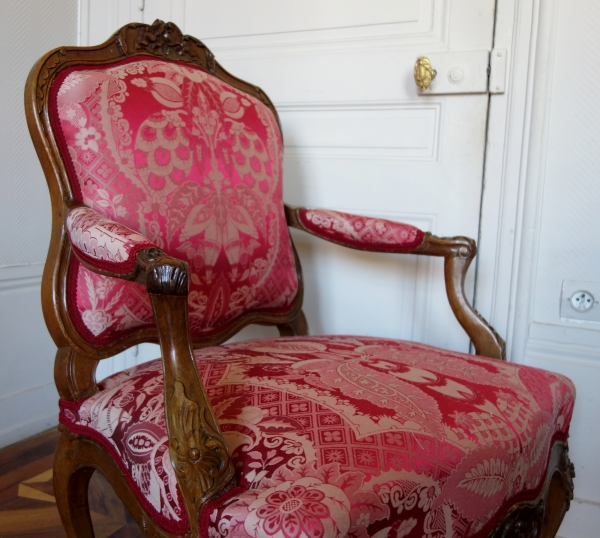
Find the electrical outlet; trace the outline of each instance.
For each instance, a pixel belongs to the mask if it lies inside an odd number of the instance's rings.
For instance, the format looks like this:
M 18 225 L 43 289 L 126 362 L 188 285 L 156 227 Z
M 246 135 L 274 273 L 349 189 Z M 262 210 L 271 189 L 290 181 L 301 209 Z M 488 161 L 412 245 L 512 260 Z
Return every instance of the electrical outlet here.
M 560 308 L 560 316 L 563 321 L 571 321 L 600 323 L 600 282 L 577 281 L 563 280 Z

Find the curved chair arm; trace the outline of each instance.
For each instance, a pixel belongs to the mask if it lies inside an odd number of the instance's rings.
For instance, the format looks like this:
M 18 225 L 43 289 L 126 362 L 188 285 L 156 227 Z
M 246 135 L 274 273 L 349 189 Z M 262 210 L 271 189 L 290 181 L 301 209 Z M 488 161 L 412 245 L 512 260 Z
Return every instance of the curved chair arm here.
M 136 255 L 141 250 L 156 247 L 150 240 L 133 230 L 104 216 L 93 209 L 86 206 L 77 204 L 70 207 L 66 214 L 65 227 L 74 251 L 78 258 L 92 270 L 101 270 L 110 275 L 128 275 L 133 272 L 137 264 Z
M 338 212 L 333 210 L 297 208 L 285 205 L 285 211 L 288 225 L 342 246 L 365 251 L 403 253 L 444 257 L 445 261 L 444 267 L 446 290 L 450 305 L 455 316 L 474 344 L 477 355 L 505 360 L 505 342 L 487 322 L 470 304 L 465 296 L 464 287 L 465 275 L 476 253 L 476 242 L 466 237 L 440 238 L 420 230 L 412 226 L 383 219 L 377 219 Z
M 191 531 L 197 534 L 200 511 L 204 503 L 234 486 L 234 471 L 226 445 L 196 367 L 193 355 L 188 321 L 188 295 L 189 271 L 187 263 L 169 256 L 140 235 L 84 206 L 75 206 L 70 209 L 67 218 L 67 228 L 75 254 L 88 269 L 103 275 L 128 280 L 133 280 L 146 285 L 153 308 L 163 358 L 165 410 L 170 455 L 185 504 Z M 107 259 L 107 253 L 113 253 L 113 259 Z M 91 226 L 82 226 L 83 219 Z M 115 251 L 122 257 L 115 260 Z M 84 236 L 91 229 L 93 233 Z

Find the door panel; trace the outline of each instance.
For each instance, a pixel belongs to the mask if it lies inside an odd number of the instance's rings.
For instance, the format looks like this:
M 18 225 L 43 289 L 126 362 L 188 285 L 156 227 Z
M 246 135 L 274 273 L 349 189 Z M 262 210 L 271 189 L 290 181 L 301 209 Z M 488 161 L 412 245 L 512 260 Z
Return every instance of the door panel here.
M 319 206 L 408 222 L 439 235 L 478 236 L 488 94 L 456 95 L 419 95 L 413 79 L 413 66 L 418 55 L 430 52 L 485 50 L 491 49 L 495 0 L 333 0 L 284 3 L 271 0 L 213 2 L 185 0 L 146 0 L 143 22 L 151 22 L 157 17 L 176 22 L 184 32 L 204 40 L 227 70 L 264 88 L 278 108 L 284 132 L 285 152 L 284 198 L 290 205 Z M 442 260 L 419 259 L 410 256 L 369 254 L 353 252 L 295 233 L 307 281 L 306 310 L 312 333 L 356 333 L 413 339 L 467 352 L 469 340 L 453 317 L 445 295 Z M 471 271 L 466 287 L 472 291 L 473 275 Z M 127 21 L 114 21 L 113 30 Z

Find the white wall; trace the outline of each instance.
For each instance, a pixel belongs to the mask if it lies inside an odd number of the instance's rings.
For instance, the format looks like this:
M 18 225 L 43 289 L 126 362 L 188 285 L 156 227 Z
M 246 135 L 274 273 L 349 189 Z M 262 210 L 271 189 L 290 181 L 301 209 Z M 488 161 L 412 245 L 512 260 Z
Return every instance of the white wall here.
M 78 0 L 38 0 L 16 1 L 0 0 L 0 46 L 4 52 L 1 63 L 3 75 L 0 79 L 0 115 L 3 127 L 0 132 L 0 230 L 0 398 L 0 448 L 57 425 L 57 394 L 52 376 L 56 348 L 49 335 L 42 316 L 40 298 L 40 282 L 49 241 L 50 207 L 47 185 L 27 129 L 23 106 L 23 89 L 29 70 L 42 55 L 54 47 L 78 44 L 79 11 Z M 99 366 L 98 377 L 157 356 L 156 346 L 145 344 L 104 362 Z
M 3 52 L 0 85 L 0 116 L 2 123 L 0 134 L 0 222 L 0 349 L 0 447 L 37 433 L 57 423 L 57 395 L 53 380 L 53 363 L 56 349 L 46 330 L 40 307 L 40 281 L 49 239 L 50 208 L 46 183 L 28 133 L 23 110 L 23 88 L 30 68 L 39 57 L 51 48 L 66 44 L 76 44 L 78 0 L 37 0 L 16 2 L 0 1 L 0 48 Z
M 513 301 L 513 336 L 510 343 L 512 360 L 563 373 L 576 382 L 577 400 L 571 431 L 570 452 L 576 469 L 575 498 L 559 534 L 569 538 L 588 538 L 599 535 L 600 519 L 600 465 L 596 454 L 600 443 L 600 390 L 600 323 L 580 323 L 561 320 L 559 308 L 562 280 L 600 281 L 600 108 L 596 83 L 600 83 L 600 31 L 600 5 L 592 0 L 577 2 L 553 0 L 542 2 L 536 39 L 534 32 L 531 71 L 531 113 L 527 151 L 523 155 L 525 181 L 519 201 L 522 209 L 517 234 L 520 244 L 515 253 L 516 268 Z

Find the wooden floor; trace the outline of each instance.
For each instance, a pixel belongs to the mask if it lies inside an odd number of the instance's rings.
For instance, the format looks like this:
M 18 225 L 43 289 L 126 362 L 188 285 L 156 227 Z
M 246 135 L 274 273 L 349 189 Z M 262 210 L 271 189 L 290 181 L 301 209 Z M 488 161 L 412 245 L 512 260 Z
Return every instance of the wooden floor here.
M 59 436 L 58 430 L 52 430 L 22 442 L 0 450 L 0 537 L 49 538 L 62 538 L 66 536 L 61 523 L 53 494 L 52 479 L 52 460 Z M 137 525 L 116 496 L 107 482 L 101 474 L 96 472 L 92 478 L 89 491 L 90 503 L 96 538 L 135 538 L 144 536 Z

